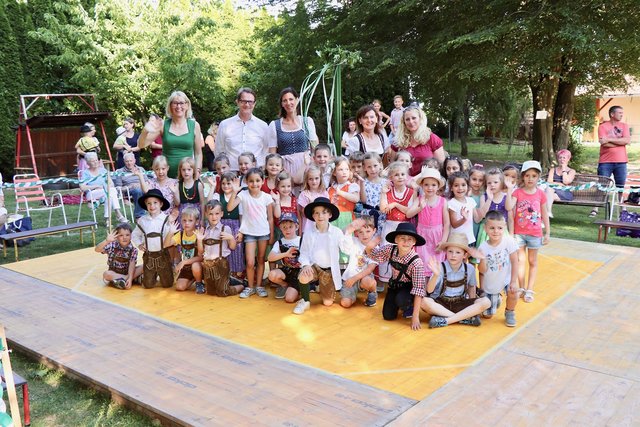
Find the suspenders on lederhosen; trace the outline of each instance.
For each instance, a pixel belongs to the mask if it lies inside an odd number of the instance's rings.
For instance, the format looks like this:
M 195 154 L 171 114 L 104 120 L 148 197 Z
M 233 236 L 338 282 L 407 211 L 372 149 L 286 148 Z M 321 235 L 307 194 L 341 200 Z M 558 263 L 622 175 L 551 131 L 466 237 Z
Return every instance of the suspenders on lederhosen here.
M 451 297 L 444 296 L 444 292 L 446 287 L 455 288 L 462 286 L 466 286 L 468 277 L 467 268 L 466 263 L 463 263 L 464 271 L 464 278 L 454 281 L 447 280 L 447 273 L 444 261 L 442 263 L 443 277 L 442 290 L 440 296 L 437 298 L 450 303 L 468 298 L 465 291 L 461 296 Z
M 219 255 L 215 260 L 206 260 L 203 262 L 204 278 L 207 294 L 221 296 L 221 297 L 238 294 L 237 290 L 229 285 L 230 281 L 230 270 L 228 260 L 222 256 L 222 248 L 223 240 L 221 239 L 205 238 L 202 243 L 207 246 L 211 246 L 218 245 Z
M 163 255 L 167 253 L 166 249 L 162 249 L 159 251 L 155 251 L 153 252 L 149 251 L 149 246 L 148 242 L 149 238 L 161 238 L 161 247 L 163 244 L 163 234 L 165 226 L 168 221 L 168 215 L 164 221 L 162 225 L 160 233 L 154 232 L 147 233 L 141 225 L 137 224 L 143 234 L 145 242 L 145 246 L 147 250 L 145 252 L 145 270 L 157 270 L 164 267 L 162 261 Z
M 397 255 L 397 246 L 394 246 L 392 249 L 391 255 L 389 259 L 389 263 L 398 273 L 395 279 L 391 278 L 388 283 L 389 289 L 398 289 L 412 286 L 412 281 L 407 272 L 409 267 L 415 260 L 420 255 L 415 255 L 410 259 L 408 263 L 404 264 L 397 261 L 393 261 L 394 251 Z

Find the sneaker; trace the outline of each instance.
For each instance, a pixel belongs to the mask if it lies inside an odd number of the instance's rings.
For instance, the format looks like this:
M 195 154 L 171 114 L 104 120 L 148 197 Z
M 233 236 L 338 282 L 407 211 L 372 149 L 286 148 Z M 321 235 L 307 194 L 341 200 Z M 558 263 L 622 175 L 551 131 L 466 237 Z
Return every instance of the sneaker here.
M 196 282 L 195 285 L 195 290 L 196 294 L 204 294 L 206 293 L 206 289 L 204 283 L 202 282 Z
M 258 296 L 261 297 L 268 297 L 268 291 L 263 287 L 257 287 L 255 291 Z
M 110 221 L 109 217 L 104 217 L 104 221 L 105 227 L 109 227 L 109 221 Z
M 303 299 L 300 299 L 297 303 L 293 310 L 293 313 L 299 315 L 303 314 L 304 312 L 310 308 L 310 302 Z
M 368 307 L 372 307 L 376 306 L 377 302 L 377 293 L 375 292 L 369 292 L 367 297 L 364 303 L 364 305 Z
M 255 288 L 247 287 L 246 287 L 239 295 L 240 298 L 247 298 L 257 293 Z
M 127 218 L 123 215 L 122 214 L 118 216 L 117 215 L 117 219 L 118 223 L 127 223 L 129 222 Z
M 413 316 L 413 306 L 410 306 L 403 309 L 403 317 L 406 319 L 411 319 Z
M 309 285 L 310 287 L 310 293 L 318 293 L 318 283 L 316 282 L 314 282 Z
M 126 288 L 126 280 L 123 278 L 117 278 L 119 279 L 115 279 L 111 282 L 115 288 L 122 290 L 125 290 Z
M 98 201 L 92 201 L 90 205 L 90 206 L 92 210 L 96 210 L 100 205 L 100 202 Z
M 386 283 L 384 282 L 379 281 L 378 280 L 376 289 L 377 293 L 381 293 L 384 292 Z
M 134 279 L 132 283 L 135 285 L 142 285 L 143 277 L 142 273 L 141 275 Z
M 477 315 L 476 315 L 466 319 L 464 319 L 459 322 L 461 324 L 473 326 L 477 326 L 476 327 L 481 325 L 481 321 L 479 316 Z
M 506 326 L 511 327 L 515 327 L 517 323 L 516 320 L 515 316 L 515 312 L 512 310 L 505 310 L 505 322 Z
M 534 293 L 536 293 L 532 290 L 526 290 L 525 289 L 523 298 L 524 302 L 528 303 L 532 303 L 534 300 Z
M 276 288 L 275 297 L 277 299 L 284 299 L 286 293 L 287 287 L 279 286 Z
M 437 316 L 432 316 L 429 322 L 429 328 L 436 328 L 449 326 L 446 318 L 445 317 Z

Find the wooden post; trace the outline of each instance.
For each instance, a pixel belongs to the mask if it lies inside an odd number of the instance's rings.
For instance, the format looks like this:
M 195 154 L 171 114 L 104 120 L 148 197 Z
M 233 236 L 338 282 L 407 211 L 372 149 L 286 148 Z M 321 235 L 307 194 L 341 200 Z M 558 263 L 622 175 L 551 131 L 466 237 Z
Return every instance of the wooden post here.
M 9 353 L 4 326 L 0 325 L 0 350 L 2 363 L 4 374 L 10 406 L 11 416 L 14 422 L 15 427 L 22 427 L 19 407 L 17 397 L 13 375 L 9 355 Z

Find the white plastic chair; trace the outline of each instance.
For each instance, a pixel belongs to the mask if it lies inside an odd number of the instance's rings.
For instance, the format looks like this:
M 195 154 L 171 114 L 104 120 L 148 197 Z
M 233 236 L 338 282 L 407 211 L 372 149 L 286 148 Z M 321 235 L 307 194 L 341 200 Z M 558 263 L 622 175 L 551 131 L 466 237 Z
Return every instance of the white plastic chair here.
M 48 227 L 51 227 L 51 221 L 53 210 L 60 208 L 63 214 L 64 224 L 68 224 L 63 199 L 60 193 L 55 193 L 49 198 L 47 198 L 38 176 L 34 174 L 19 174 L 14 176 L 13 180 L 16 203 L 16 215 L 20 212 L 26 212 L 26 216 L 31 216 L 30 211 L 49 211 Z

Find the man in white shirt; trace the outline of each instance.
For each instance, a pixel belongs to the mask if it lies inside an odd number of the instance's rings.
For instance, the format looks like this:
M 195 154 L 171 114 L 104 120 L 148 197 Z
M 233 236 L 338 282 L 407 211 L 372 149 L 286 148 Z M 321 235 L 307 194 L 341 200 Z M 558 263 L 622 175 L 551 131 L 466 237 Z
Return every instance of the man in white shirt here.
M 255 92 L 249 88 L 242 88 L 237 92 L 236 103 L 239 109 L 238 114 L 222 121 L 219 126 L 215 144 L 214 154 L 217 156 L 223 152 L 229 157 L 231 170 L 238 171 L 238 156 L 244 152 L 250 152 L 255 155 L 258 167 L 264 166 L 265 158 L 268 152 L 268 124 L 253 115 L 253 111 L 255 107 L 256 97 Z

